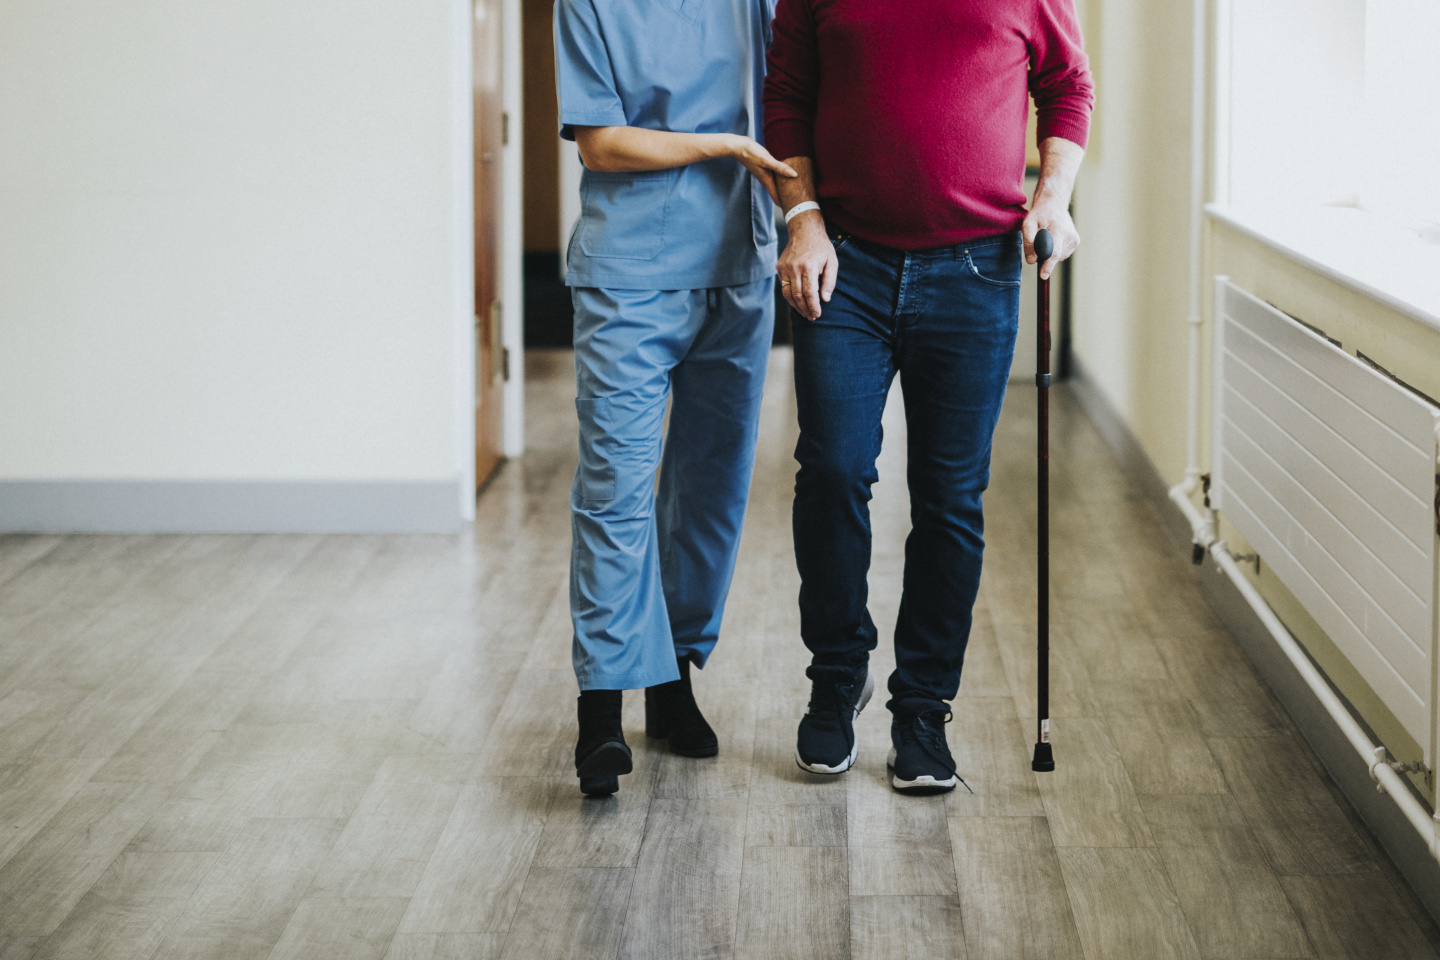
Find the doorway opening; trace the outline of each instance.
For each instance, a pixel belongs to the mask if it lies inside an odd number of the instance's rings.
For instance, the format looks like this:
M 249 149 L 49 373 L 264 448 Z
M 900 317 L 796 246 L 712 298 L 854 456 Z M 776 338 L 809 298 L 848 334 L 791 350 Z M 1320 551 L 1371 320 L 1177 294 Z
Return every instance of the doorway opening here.
M 523 285 L 520 253 L 523 157 L 521 0 L 468 0 L 470 141 L 466 146 L 471 156 L 473 183 L 473 327 L 469 354 L 473 357 L 474 491 L 481 490 L 506 458 L 523 452 L 523 365 L 521 357 L 524 322 Z

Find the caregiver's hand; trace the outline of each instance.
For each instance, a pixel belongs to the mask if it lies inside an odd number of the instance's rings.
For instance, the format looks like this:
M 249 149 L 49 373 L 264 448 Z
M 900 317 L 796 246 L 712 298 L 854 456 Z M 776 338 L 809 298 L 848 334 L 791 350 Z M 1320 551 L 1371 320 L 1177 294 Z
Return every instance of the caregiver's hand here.
M 736 159 L 765 187 L 773 202 L 778 204 L 780 200 L 776 176 L 792 179 L 798 176 L 797 171 L 787 164 L 774 158 L 765 147 L 749 137 L 738 135 L 729 135 L 731 155 Z
M 797 177 L 796 169 L 777 160 L 762 146 L 750 137 L 735 134 L 681 133 L 626 126 L 609 126 L 601 127 L 577 125 L 572 128 L 584 166 L 593 171 L 611 173 L 641 172 L 670 169 L 703 161 L 727 158 L 735 158 L 765 186 L 772 199 L 779 203 L 777 178 L 787 183 Z

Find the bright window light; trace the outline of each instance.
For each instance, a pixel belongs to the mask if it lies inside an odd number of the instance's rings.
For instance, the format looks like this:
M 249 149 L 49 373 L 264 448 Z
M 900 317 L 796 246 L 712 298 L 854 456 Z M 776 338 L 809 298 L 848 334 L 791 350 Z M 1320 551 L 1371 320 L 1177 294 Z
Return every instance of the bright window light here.
M 1359 201 L 1361 206 L 1421 230 L 1430 239 L 1440 241 L 1440 0 L 1368 0 L 1366 7 L 1363 145 L 1365 149 Z
M 1221 85 L 1229 94 L 1220 103 L 1228 147 L 1218 159 L 1219 202 L 1234 210 L 1278 211 L 1300 207 L 1359 207 L 1440 242 L 1440 0 L 1233 0 L 1221 35 L 1229 38 L 1221 59 Z

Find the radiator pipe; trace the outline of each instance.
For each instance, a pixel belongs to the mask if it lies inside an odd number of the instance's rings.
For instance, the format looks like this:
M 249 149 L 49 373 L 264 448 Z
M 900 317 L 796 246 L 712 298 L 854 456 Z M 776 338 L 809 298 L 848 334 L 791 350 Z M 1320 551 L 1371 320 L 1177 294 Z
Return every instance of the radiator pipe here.
M 1183 513 L 1192 528 L 1192 561 L 1198 565 L 1203 562 L 1205 551 L 1216 539 L 1214 511 L 1206 506 L 1203 511 L 1195 506 L 1192 497 L 1200 485 L 1201 471 L 1198 465 L 1199 455 L 1200 333 L 1201 321 L 1198 306 L 1189 318 L 1189 356 L 1187 418 L 1187 464 L 1184 479 L 1169 489 L 1168 496 Z
M 1190 200 L 1188 340 L 1188 407 L 1186 442 L 1187 459 L 1184 480 L 1168 490 L 1170 499 L 1183 511 L 1194 532 L 1192 543 L 1192 563 L 1202 564 L 1207 546 L 1216 539 L 1213 512 L 1207 506 L 1203 514 L 1193 505 L 1192 498 L 1200 484 L 1199 406 L 1201 371 L 1201 300 L 1206 140 L 1207 27 L 1208 15 L 1206 0 L 1192 0 L 1192 91 L 1190 145 Z
M 1396 769 L 1402 765 L 1387 759 L 1386 749 L 1373 743 L 1339 697 L 1236 563 L 1222 539 L 1209 545 L 1209 553 L 1237 588 L 1276 642 L 1366 765 L 1378 791 L 1391 797 L 1424 840 L 1432 857 L 1440 858 L 1440 818 L 1428 812 Z

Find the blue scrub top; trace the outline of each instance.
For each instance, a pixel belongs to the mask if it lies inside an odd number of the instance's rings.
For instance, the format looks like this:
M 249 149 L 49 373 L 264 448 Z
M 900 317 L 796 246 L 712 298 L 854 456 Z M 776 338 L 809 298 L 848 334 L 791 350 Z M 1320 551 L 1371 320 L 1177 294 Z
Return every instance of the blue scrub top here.
M 558 0 L 554 11 L 561 137 L 573 141 L 573 126 L 632 126 L 676 132 L 744 134 L 759 139 L 763 126 L 760 101 L 776 0 Z M 738 161 L 726 157 L 668 170 L 636 173 L 604 173 L 585 169 L 581 178 L 582 213 L 568 243 L 566 283 L 571 286 L 661 290 L 696 289 L 749 283 L 774 273 L 776 253 L 773 207 L 768 194 Z

